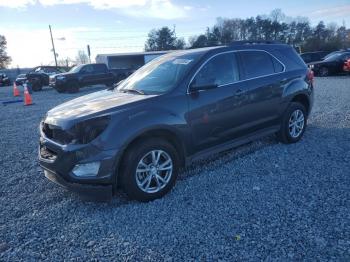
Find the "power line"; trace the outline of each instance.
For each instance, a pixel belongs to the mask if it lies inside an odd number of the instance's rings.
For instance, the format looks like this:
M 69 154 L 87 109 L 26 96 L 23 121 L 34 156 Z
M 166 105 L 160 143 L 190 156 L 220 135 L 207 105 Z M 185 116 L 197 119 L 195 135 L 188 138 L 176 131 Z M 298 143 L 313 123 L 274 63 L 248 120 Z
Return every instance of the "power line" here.
M 53 51 L 55 62 L 56 68 L 57 66 L 57 60 L 56 53 L 55 49 L 54 42 L 52 34 L 51 25 L 49 25 L 49 28 L 51 39 Z
M 119 48 L 117 49 L 126 48 L 140 48 L 140 47 L 144 48 L 144 45 L 126 45 L 122 46 L 120 45 L 117 45 L 113 46 L 93 46 L 94 49 L 114 49 Z M 61 48 L 59 49 L 66 50 L 82 50 L 86 47 L 69 47 L 65 48 Z
M 120 40 L 137 39 L 143 39 L 148 37 L 148 35 L 136 35 L 132 36 L 110 36 L 92 37 L 78 37 L 80 36 L 74 37 L 75 39 L 92 40 L 99 40 L 103 41 L 107 40 Z M 189 33 L 185 33 L 187 34 L 182 34 L 178 37 L 188 37 L 193 36 L 196 34 Z

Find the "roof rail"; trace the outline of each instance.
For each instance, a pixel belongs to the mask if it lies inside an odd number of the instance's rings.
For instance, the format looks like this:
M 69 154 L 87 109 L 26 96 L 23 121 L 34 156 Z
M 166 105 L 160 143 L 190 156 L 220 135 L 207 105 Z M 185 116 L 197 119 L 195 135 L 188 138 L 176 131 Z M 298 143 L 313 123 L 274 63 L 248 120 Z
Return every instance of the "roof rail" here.
M 282 44 L 281 42 L 273 40 L 245 40 L 241 41 L 235 41 L 231 42 L 230 46 L 241 45 L 245 45 L 249 44 L 253 45 L 254 44 Z

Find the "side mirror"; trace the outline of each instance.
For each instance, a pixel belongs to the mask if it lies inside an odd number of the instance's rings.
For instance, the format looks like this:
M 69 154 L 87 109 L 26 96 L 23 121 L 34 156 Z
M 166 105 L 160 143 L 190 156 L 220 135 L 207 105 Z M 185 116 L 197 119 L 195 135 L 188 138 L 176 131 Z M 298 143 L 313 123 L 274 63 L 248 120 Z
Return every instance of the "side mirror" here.
M 189 88 L 189 92 L 191 93 L 205 90 L 214 89 L 218 87 L 218 85 L 214 83 L 210 84 L 204 84 L 198 85 L 194 83 L 191 83 Z

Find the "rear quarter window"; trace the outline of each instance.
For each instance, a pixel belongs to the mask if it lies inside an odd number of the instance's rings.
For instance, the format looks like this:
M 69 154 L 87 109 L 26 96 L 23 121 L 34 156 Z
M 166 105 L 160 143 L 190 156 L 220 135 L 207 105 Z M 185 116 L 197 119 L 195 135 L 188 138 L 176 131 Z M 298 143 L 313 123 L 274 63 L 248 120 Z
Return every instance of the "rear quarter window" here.
M 286 66 L 286 70 L 288 71 L 293 70 L 298 70 L 307 68 L 307 67 L 305 63 L 300 56 L 296 52 L 293 48 L 289 47 L 281 47 L 283 48 L 274 49 L 272 53 L 272 54 L 280 60 Z
M 281 72 L 284 70 L 284 66 L 276 59 L 268 53 L 263 51 L 241 51 L 240 54 L 242 65 L 245 80 L 248 79 L 265 76 Z

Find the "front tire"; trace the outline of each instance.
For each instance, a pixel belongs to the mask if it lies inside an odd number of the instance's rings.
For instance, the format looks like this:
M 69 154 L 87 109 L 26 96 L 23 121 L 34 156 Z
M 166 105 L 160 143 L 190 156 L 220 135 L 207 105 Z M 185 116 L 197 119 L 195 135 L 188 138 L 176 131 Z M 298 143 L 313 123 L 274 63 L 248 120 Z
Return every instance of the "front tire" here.
M 302 137 L 305 131 L 307 123 L 307 115 L 305 107 L 300 103 L 296 102 L 292 102 L 287 109 L 284 114 L 282 118 L 281 127 L 280 131 L 277 134 L 278 140 L 286 144 L 295 143 L 299 141 Z
M 40 79 L 36 78 L 32 80 L 32 90 L 35 91 L 41 91 L 43 87 L 43 85 Z
M 76 81 L 72 82 L 71 82 L 67 84 L 66 91 L 69 93 L 75 93 L 79 92 L 80 87 L 78 82 L 74 82 Z
M 125 191 L 129 198 L 144 202 L 151 201 L 160 198 L 170 191 L 174 185 L 179 171 L 179 160 L 178 153 L 172 145 L 163 139 L 148 139 L 135 144 L 127 151 L 123 161 L 123 165 L 121 169 L 121 183 L 124 191 Z

